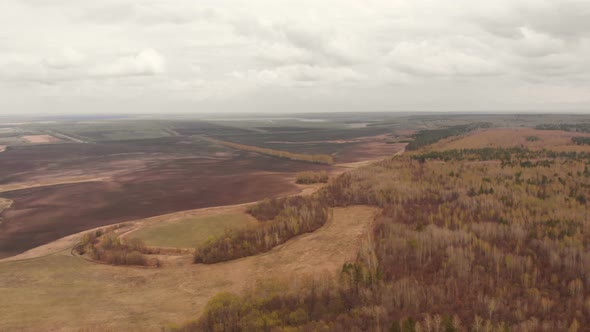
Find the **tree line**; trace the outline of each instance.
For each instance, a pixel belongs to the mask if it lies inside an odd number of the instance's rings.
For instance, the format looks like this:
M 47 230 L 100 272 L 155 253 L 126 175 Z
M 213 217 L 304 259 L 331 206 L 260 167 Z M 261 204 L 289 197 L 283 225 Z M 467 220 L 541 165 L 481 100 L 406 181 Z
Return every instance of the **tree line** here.
M 332 156 L 324 154 L 305 154 L 295 153 L 279 150 L 271 149 L 225 141 L 203 136 L 197 136 L 201 139 L 212 143 L 226 146 L 232 148 L 245 151 L 254 152 L 269 156 L 298 161 L 320 164 L 332 165 L 334 161 Z
M 571 132 L 582 132 L 589 133 L 590 131 L 590 123 L 582 123 L 570 124 L 562 123 L 560 124 L 540 124 L 535 127 L 535 129 L 544 130 L 559 130 Z
M 491 128 L 493 124 L 489 123 L 482 122 L 480 123 L 474 123 L 470 124 L 453 126 L 446 128 L 440 129 L 426 130 L 422 130 L 417 133 L 413 135 L 413 140 L 406 147 L 406 151 L 413 151 L 425 146 L 438 142 L 438 141 L 448 137 L 462 135 L 477 129 L 484 128 Z
M 211 239 L 204 244 L 195 249 L 194 263 L 217 263 L 266 252 L 275 247 L 300 234 L 312 232 L 325 224 L 330 216 L 328 207 L 321 202 L 311 197 L 293 197 L 263 201 L 250 208 L 248 212 L 259 219 L 263 223 L 248 228 L 237 230 L 229 229 L 225 231 L 223 235 Z

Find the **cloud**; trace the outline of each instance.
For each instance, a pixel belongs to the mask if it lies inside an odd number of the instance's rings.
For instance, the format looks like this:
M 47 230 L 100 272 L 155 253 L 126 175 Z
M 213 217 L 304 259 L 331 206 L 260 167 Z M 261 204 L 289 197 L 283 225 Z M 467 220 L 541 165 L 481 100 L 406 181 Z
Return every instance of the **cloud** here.
M 9 58 L 4 62 L 0 60 L 0 79 L 6 81 L 39 83 L 46 84 L 57 84 L 61 82 L 84 81 L 102 80 L 110 78 L 116 78 L 150 76 L 160 75 L 166 73 L 166 62 L 163 56 L 153 49 L 146 49 L 134 55 L 111 58 L 104 58 L 96 57 L 91 59 L 86 55 L 70 47 L 64 47 L 61 52 L 37 61 L 33 60 L 26 61 L 15 58 Z
M 265 51 L 261 52 L 259 58 L 268 58 L 272 61 L 278 61 L 277 55 L 287 55 L 279 62 L 304 63 L 311 64 L 350 65 L 362 61 L 363 55 L 361 43 L 351 35 L 346 35 L 331 28 L 320 25 L 315 21 L 301 23 L 289 22 L 269 22 L 265 24 L 256 19 L 250 18 L 242 18 L 231 23 L 236 34 L 255 40 L 260 43 L 263 48 L 268 48 L 270 55 Z
M 274 68 L 275 69 L 251 70 L 244 72 L 235 72 L 231 74 L 232 77 L 251 81 L 257 84 L 266 85 L 291 86 L 303 86 L 330 83 L 344 84 L 358 81 L 366 78 L 362 75 L 349 68 L 328 67 L 324 67 L 305 65 L 290 65 Z
M 566 50 L 566 42 L 560 39 L 536 31 L 527 27 L 521 27 L 518 31 L 522 34 L 522 38 L 516 39 L 514 48 L 519 54 L 530 57 L 537 57 L 549 55 L 562 52 Z
M 127 56 L 119 58 L 109 63 L 97 66 L 89 70 L 89 74 L 92 76 L 101 77 L 112 77 L 135 76 L 149 76 L 161 74 L 166 71 L 166 62 L 163 56 L 153 49 L 146 49 L 133 56 Z
M 59 69 L 63 69 L 71 67 L 75 67 L 82 64 L 86 58 L 85 54 L 73 48 L 68 46 L 63 48 L 59 53 L 49 57 L 44 60 L 44 64 L 50 68 Z
M 87 104 L 75 99 L 83 95 L 89 98 L 128 98 L 148 93 L 157 104 L 176 103 L 179 99 L 203 102 L 210 98 L 216 99 L 215 109 L 238 110 L 245 105 L 283 104 L 282 94 L 289 95 L 290 100 L 307 100 L 314 94 L 318 105 L 329 105 L 334 110 L 358 105 L 359 109 L 413 109 L 433 107 L 446 109 L 523 107 L 534 100 L 540 106 L 547 95 L 552 107 L 565 99 L 558 96 L 578 96 L 590 89 L 590 2 L 583 0 L 459 0 L 452 2 L 433 0 L 303 0 L 295 2 L 264 0 L 176 0 L 172 2 L 160 0 L 54 0 L 2 0 L 0 4 L 0 13 L 8 13 L 0 19 L 0 109 L 11 109 L 3 102 L 8 96 L 23 106 L 48 104 L 47 91 L 60 102 L 68 99 L 74 112 Z M 540 95 L 518 93 L 526 86 Z M 284 111 L 297 111 L 300 106 L 285 105 Z M 203 109 L 196 103 L 187 109 Z M 575 98 L 581 105 L 585 99 Z
M 211 20 L 216 18 L 217 14 L 215 10 L 211 8 L 196 8 L 193 6 L 183 6 L 181 1 L 172 5 L 168 3 L 147 1 L 137 2 L 128 2 L 122 1 L 116 2 L 102 1 L 97 5 L 83 7 L 78 10 L 73 11 L 70 15 L 73 19 L 79 22 L 92 22 L 102 24 L 113 24 L 132 23 L 140 26 L 145 25 L 154 25 L 167 24 L 180 25 L 189 24 L 194 22 Z
M 388 55 L 389 60 L 393 67 L 405 73 L 421 76 L 478 76 L 497 75 L 502 73 L 500 66 L 493 61 L 480 56 L 435 43 L 423 41 L 418 43 L 406 42 L 399 43 Z

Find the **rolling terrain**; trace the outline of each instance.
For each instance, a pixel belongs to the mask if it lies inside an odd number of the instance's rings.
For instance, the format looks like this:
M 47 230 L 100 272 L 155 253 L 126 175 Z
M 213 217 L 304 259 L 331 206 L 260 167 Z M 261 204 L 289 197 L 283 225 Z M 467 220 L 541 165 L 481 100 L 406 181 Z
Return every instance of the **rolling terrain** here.
M 8 249 L 0 264 L 0 295 L 9 303 L 0 307 L 0 329 L 86 331 L 130 330 L 215 331 L 283 330 L 318 330 L 465 331 L 469 330 L 528 331 L 585 330 L 589 309 L 587 214 L 590 145 L 584 123 L 553 125 L 554 116 L 462 116 L 444 118 L 426 116 L 378 120 L 344 129 L 344 124 L 313 122 L 293 127 L 293 120 L 277 120 L 281 125 L 264 121 L 239 125 L 216 121 L 149 126 L 148 131 L 163 136 L 121 141 L 121 129 L 104 134 L 59 130 L 89 143 L 55 143 L 12 146 L 0 155 L 0 162 L 13 169 L 0 171 L 0 245 Z M 106 243 L 142 243 L 136 253 L 159 263 L 145 266 L 112 266 L 78 245 L 92 234 L 95 246 L 110 256 Z M 317 153 L 333 155 L 335 165 L 323 165 L 278 158 L 215 142 L 231 142 L 239 136 L 245 145 L 298 154 Z M 327 172 L 329 183 L 295 184 L 297 172 Z M 327 218 L 309 226 L 306 218 L 325 208 Z M 420 142 L 414 151 L 401 154 L 410 141 Z M 519 127 L 500 126 L 515 119 Z M 14 158 L 1 158 L 7 154 L 22 160 L 22 169 Z M 216 139 L 203 141 L 202 134 Z
M 306 133 L 313 132 L 315 138 L 333 139 L 335 135 L 362 138 L 344 145 L 320 141 L 312 144 L 326 153 L 333 154 L 337 162 L 367 160 L 399 151 L 404 146 L 387 144 L 382 136 L 364 137 L 368 133 L 382 133 L 339 127 L 331 124 L 326 128 L 293 122 L 288 132 L 264 130 L 264 135 L 250 127 L 238 128 L 198 121 L 178 122 L 137 121 L 125 122 L 109 122 L 41 123 L 7 127 L 12 139 L 21 141 L 0 155 L 0 197 L 13 201 L 11 208 L 0 212 L 3 221 L 0 225 L 0 258 L 17 254 L 71 234 L 101 226 L 191 209 L 251 202 L 265 198 L 289 195 L 300 191 L 292 182 L 294 174 L 301 171 L 328 170 L 337 173 L 340 166 L 314 165 L 242 150 L 204 140 L 194 135 L 199 134 L 215 137 L 240 134 L 238 138 L 253 142 L 269 139 L 277 141 L 294 137 L 288 136 L 291 130 L 297 131 L 299 140 L 306 137 Z M 301 150 L 290 145 L 298 155 L 304 156 L 312 151 Z M 27 137 L 44 137 L 43 142 L 29 141 Z M 49 136 L 63 139 L 48 139 Z
M 331 275 L 345 262 L 354 258 L 360 238 L 365 234 L 374 218 L 375 209 L 364 207 L 335 209 L 333 219 L 319 231 L 299 237 L 265 254 L 216 265 L 193 265 L 186 261 L 178 266 L 169 266 L 158 269 L 147 269 L 128 267 L 117 267 L 89 262 L 74 256 L 67 250 L 45 257 L 13 262 L 0 262 L 0 295 L 3 299 L 0 309 L 0 330 L 22 329 L 33 331 L 46 330 L 77 331 L 81 329 L 96 330 L 158 331 L 189 319 L 202 312 L 209 298 L 219 291 L 241 292 L 261 279 L 278 278 L 288 273 L 294 282 L 308 276 L 322 274 Z

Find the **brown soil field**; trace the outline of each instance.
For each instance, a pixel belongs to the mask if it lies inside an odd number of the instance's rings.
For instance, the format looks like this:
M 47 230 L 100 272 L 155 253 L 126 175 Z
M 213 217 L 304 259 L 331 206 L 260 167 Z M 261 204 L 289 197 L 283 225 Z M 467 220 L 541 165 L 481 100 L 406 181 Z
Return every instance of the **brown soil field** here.
M 471 149 L 477 148 L 496 147 L 526 147 L 530 149 L 547 149 L 557 151 L 590 151 L 590 146 L 577 145 L 571 141 L 572 137 L 590 137 L 590 134 L 562 131 L 544 130 L 540 130 L 529 128 L 496 128 L 476 131 L 461 137 L 455 137 L 443 140 L 426 148 L 429 150 Z M 527 137 L 538 137 L 537 141 L 528 141 Z
M 207 207 L 245 203 L 272 197 L 311 192 L 317 188 L 303 188 L 294 184 L 294 173 L 301 171 L 328 170 L 334 175 L 342 172 L 346 167 L 309 164 L 207 145 L 183 142 L 183 137 L 114 143 L 33 145 L 10 149 L 0 155 L 0 196 L 13 201 L 12 207 L 0 213 L 0 258 L 12 256 L 77 232 L 115 223 L 157 216 L 164 214 Z M 394 154 L 402 149 L 403 145 L 387 144 L 382 141 L 369 141 L 355 146 L 338 159 L 352 161 L 369 160 Z
M 366 234 L 378 210 L 369 207 L 357 206 L 335 209 L 331 221 L 315 232 L 299 236 L 264 254 L 212 265 L 190 264 L 191 256 L 179 257 L 180 266 L 171 265 L 158 269 L 148 269 L 112 266 L 92 263 L 70 255 L 68 250 L 36 259 L 0 263 L 0 326 L 0 330 L 49 331 L 110 330 L 119 331 L 158 331 L 171 324 L 197 318 L 212 295 L 222 291 L 241 292 L 253 286 L 257 281 L 275 278 L 298 282 L 307 276 L 335 275 L 344 263 L 354 259 L 362 239 Z
M 49 135 L 28 135 L 20 137 L 30 143 L 36 144 L 51 143 L 60 142 L 61 140 L 53 136 Z
M 178 211 L 204 207 L 256 201 L 264 198 L 297 192 L 297 187 L 284 179 L 281 173 L 262 170 L 257 163 L 265 165 L 270 163 L 262 157 L 256 156 L 237 162 L 243 164 L 234 168 L 236 162 L 213 162 L 198 160 L 184 160 L 171 162 L 117 177 L 108 182 L 83 182 L 31 188 L 2 193 L 2 197 L 14 200 L 11 209 L 3 211 L 2 216 L 5 220 L 0 226 L 0 257 L 13 255 L 79 231 L 105 225 Z

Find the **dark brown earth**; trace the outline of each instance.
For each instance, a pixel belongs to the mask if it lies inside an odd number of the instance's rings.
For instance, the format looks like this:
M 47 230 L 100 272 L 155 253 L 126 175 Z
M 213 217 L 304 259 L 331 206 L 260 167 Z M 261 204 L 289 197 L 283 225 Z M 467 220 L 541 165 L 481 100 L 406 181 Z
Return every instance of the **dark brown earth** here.
M 25 149 L 5 151 L 0 158 L 0 179 L 4 184 L 33 179 L 53 178 L 57 176 L 87 174 L 108 174 L 112 180 L 92 182 L 74 183 L 31 188 L 0 193 L 0 197 L 14 200 L 12 206 L 1 214 L 0 233 L 0 258 L 11 256 L 71 234 L 99 226 L 183 210 L 256 201 L 264 198 L 295 193 L 299 189 L 288 179 L 294 172 L 310 169 L 321 169 L 322 166 L 295 162 L 248 153 L 224 149 L 219 151 L 200 149 L 189 144 L 181 144 L 178 150 L 171 151 L 165 146 L 159 151 L 146 151 L 140 146 L 134 149 L 115 145 L 105 147 L 98 144 L 67 144 L 56 150 L 56 144 L 46 151 L 39 149 L 32 151 Z M 81 150 L 87 146 L 91 151 Z
M 329 170 L 328 166 L 311 164 L 270 157 L 216 146 L 203 142 L 188 141 L 181 137 L 160 139 L 86 144 L 59 144 L 11 148 L 0 155 L 0 185 L 77 176 L 105 177 L 104 181 L 69 183 L 0 192 L 0 196 L 14 201 L 11 207 L 0 214 L 0 258 L 15 255 L 65 236 L 100 226 L 184 210 L 257 201 L 261 199 L 295 193 L 299 189 L 292 183 L 293 173 L 306 170 Z M 379 142 L 364 142 L 343 150 L 338 158 L 342 163 L 393 155 L 400 148 Z

